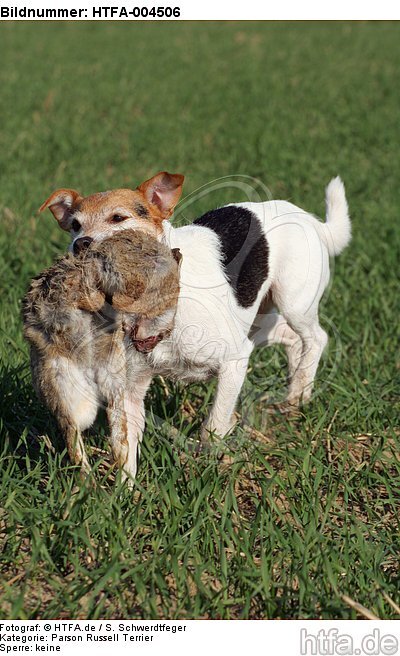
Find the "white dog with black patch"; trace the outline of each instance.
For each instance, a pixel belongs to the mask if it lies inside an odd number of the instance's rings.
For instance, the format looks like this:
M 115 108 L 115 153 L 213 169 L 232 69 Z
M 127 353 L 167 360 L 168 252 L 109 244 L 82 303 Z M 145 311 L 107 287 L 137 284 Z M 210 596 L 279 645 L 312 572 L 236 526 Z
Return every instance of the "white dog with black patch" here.
M 174 228 L 168 220 L 181 194 L 184 176 L 162 172 L 143 183 L 136 190 L 115 190 L 83 198 L 74 190 L 64 189 L 54 192 L 41 208 L 49 207 L 63 229 L 71 232 L 73 250 L 77 252 L 117 230 L 128 228 L 148 230 L 172 248 L 178 248 L 182 255 L 179 298 L 174 327 L 169 336 L 160 340 L 146 332 L 146 325 L 142 323 L 134 336 L 134 344 L 138 352 L 137 378 L 134 392 L 130 391 L 125 404 L 129 428 L 129 454 L 124 468 L 129 475 L 135 476 L 137 452 L 144 428 L 144 398 L 153 376 L 159 374 L 176 380 L 197 381 L 216 376 L 218 381 L 214 403 L 203 427 L 202 438 L 206 439 L 210 433 L 223 437 L 234 427 L 234 410 L 246 373 L 251 352 L 258 345 L 282 344 L 286 347 L 289 370 L 288 407 L 296 407 L 310 399 L 317 367 L 328 338 L 318 320 L 318 305 L 330 278 L 329 257 L 338 255 L 351 240 L 351 228 L 344 186 L 339 176 L 332 180 L 326 190 L 326 222 L 322 223 L 312 215 L 286 201 L 249 202 L 233 204 L 211 211 L 187 226 Z

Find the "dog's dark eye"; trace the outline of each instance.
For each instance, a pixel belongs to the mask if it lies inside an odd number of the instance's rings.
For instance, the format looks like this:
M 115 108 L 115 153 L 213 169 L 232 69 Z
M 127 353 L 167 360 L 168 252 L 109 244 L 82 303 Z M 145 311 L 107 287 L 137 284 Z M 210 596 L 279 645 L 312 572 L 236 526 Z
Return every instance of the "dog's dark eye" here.
M 112 216 L 112 222 L 118 223 L 119 222 L 124 221 L 127 217 L 122 216 L 117 214 L 116 214 Z
M 74 219 L 72 222 L 71 226 L 73 230 L 73 231 L 77 232 L 81 229 L 81 225 L 78 220 Z

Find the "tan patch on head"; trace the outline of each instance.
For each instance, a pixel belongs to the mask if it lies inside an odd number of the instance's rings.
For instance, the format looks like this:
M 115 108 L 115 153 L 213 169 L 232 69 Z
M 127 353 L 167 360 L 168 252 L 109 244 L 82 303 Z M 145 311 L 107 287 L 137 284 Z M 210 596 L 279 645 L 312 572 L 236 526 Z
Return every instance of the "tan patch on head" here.
M 103 239 L 114 232 L 126 228 L 143 230 L 157 237 L 162 233 L 162 222 L 171 216 L 181 194 L 184 177 L 179 174 L 170 174 L 166 172 L 161 172 L 141 184 L 135 190 L 127 189 L 119 189 L 96 193 L 83 198 L 78 192 L 68 189 L 60 189 L 53 193 L 41 206 L 40 211 L 49 208 L 63 229 L 68 231 L 72 230 L 74 235 L 79 237 L 88 236 L 95 240 Z
M 162 230 L 161 224 L 163 219 L 157 207 L 152 206 L 139 190 L 120 189 L 94 194 L 83 199 L 76 208 L 76 217 L 82 227 L 82 234 L 95 238 L 100 235 L 113 232 L 120 229 L 131 228 L 143 230 L 157 236 Z

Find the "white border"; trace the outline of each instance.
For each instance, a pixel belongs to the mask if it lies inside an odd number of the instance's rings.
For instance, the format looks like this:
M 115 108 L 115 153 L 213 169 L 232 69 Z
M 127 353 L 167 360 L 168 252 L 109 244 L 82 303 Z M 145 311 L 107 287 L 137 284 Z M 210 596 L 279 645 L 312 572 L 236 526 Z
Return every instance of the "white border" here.
M 15 9 L 20 11 L 29 9 L 40 10 L 62 8 L 68 10 L 81 10 L 81 16 L 72 19 L 77 20 L 111 20 L 115 21 L 140 20 L 154 20 L 153 16 L 146 18 L 140 17 L 136 18 L 120 15 L 123 9 L 129 11 L 136 7 L 149 9 L 153 7 L 179 7 L 180 17 L 173 17 L 169 20 L 258 20 L 305 20 L 309 21 L 320 20 L 400 20 L 400 3 L 389 0 L 380 0 L 380 3 L 370 0 L 335 0 L 335 2 L 324 2 L 318 0 L 180 0 L 0 0 L 0 7 L 14 9 L 8 18 L 3 16 L 2 20 L 27 20 L 26 16 L 15 16 Z M 98 13 L 99 8 L 104 8 L 99 17 Z M 47 20 L 40 17 L 34 20 Z M 72 20 L 70 16 L 65 19 Z
M 202 620 L 176 621 L 160 620 L 146 621 L 98 620 L 0 621 L 0 646 L 21 646 L 21 636 L 35 636 L 39 643 L 25 643 L 26 651 L 0 651 L 6 654 L 50 653 L 49 646 L 58 650 L 50 652 L 64 656 L 106 656 L 110 654 L 129 655 L 140 653 L 150 656 L 198 656 L 227 654 L 231 656 L 255 655 L 288 656 L 319 654 L 330 655 L 345 654 L 357 656 L 374 655 L 397 656 L 400 652 L 400 621 L 364 621 L 286 620 L 278 621 Z M 112 638 L 93 641 L 93 635 Z M 43 651 L 36 650 L 35 644 L 43 645 Z M 82 641 L 73 641 L 74 636 L 82 636 Z M 11 643 L 6 639 L 9 635 L 15 636 Z M 143 641 L 137 641 L 136 636 L 144 636 Z M 90 633 L 92 641 L 86 639 Z M 135 640 L 131 641 L 129 636 L 134 636 Z

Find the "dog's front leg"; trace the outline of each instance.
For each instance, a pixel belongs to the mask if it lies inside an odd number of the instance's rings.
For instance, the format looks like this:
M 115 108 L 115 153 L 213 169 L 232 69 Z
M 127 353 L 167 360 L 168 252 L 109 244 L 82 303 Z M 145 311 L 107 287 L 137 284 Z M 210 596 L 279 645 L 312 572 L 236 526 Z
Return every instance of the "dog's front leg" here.
M 115 460 L 122 469 L 122 475 L 123 479 L 129 478 L 128 485 L 132 484 L 137 472 L 137 459 L 143 434 L 145 422 L 144 399 L 151 380 L 150 375 L 134 381 L 134 386 L 130 380 L 130 389 L 123 392 L 117 404 L 110 404 L 109 409 L 109 419 L 111 430 L 111 446 Z
M 234 412 L 237 400 L 241 390 L 247 371 L 248 361 L 252 346 L 250 342 L 248 352 L 239 359 L 231 361 L 225 362 L 221 365 L 218 376 L 217 390 L 213 406 L 207 419 L 202 428 L 201 435 L 201 439 L 203 443 L 207 442 L 211 432 L 219 437 L 222 437 L 230 432 L 235 425 Z
M 65 440 L 69 456 L 72 464 L 80 466 L 82 471 L 85 475 L 89 474 L 91 470 L 90 465 L 88 461 L 80 428 L 78 426 L 74 425 L 70 418 L 62 416 L 57 419 Z
M 110 431 L 110 441 L 111 449 L 114 460 L 121 470 L 123 470 L 129 457 L 129 449 L 127 419 L 124 403 L 124 393 L 122 390 L 113 395 L 108 401 L 107 410 L 107 415 Z

